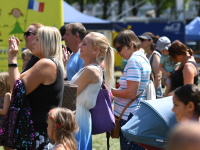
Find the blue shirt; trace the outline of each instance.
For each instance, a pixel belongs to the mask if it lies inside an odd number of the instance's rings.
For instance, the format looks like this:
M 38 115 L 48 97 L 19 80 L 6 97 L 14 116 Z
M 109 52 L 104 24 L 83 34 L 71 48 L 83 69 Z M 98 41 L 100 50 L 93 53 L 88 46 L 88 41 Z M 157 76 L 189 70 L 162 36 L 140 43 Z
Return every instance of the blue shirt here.
M 161 55 L 160 63 L 163 64 L 163 68 L 168 72 L 172 72 L 179 64 L 180 63 L 176 63 L 171 59 L 169 55 Z
M 83 68 L 84 64 L 83 60 L 80 58 L 80 51 L 78 51 L 78 52 L 74 54 L 72 52 L 72 54 L 68 62 L 67 63 L 66 67 L 67 73 L 67 80 L 70 81 L 71 81 L 72 77 L 82 68 Z

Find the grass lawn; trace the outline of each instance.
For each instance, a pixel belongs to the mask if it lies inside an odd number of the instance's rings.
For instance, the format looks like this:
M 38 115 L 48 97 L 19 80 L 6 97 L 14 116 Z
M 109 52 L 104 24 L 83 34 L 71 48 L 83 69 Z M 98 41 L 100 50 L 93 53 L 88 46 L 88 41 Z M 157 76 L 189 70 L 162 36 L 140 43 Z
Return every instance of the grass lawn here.
M 93 150 L 107 150 L 107 142 L 106 133 L 102 133 L 104 134 L 94 135 L 92 136 L 93 144 L 92 142 L 93 146 Z M 120 148 L 119 139 L 114 139 L 110 138 L 110 149 L 108 150 L 120 150 Z

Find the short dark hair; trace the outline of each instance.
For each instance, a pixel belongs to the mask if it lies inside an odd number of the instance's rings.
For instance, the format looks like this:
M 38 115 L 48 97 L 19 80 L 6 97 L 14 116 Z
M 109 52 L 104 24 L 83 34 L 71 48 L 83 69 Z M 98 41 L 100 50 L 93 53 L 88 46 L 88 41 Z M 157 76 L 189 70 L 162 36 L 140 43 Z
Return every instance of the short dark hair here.
M 87 34 L 86 29 L 83 24 L 79 23 L 69 23 L 71 24 L 66 24 L 65 27 L 67 29 L 71 29 L 71 33 L 74 35 L 78 33 L 81 40 L 83 40 L 86 35 Z
M 134 49 L 135 47 L 138 51 L 140 49 L 141 43 L 139 39 L 132 30 L 125 30 L 121 32 L 114 38 L 113 44 L 115 47 L 116 43 L 117 43 L 121 45 L 122 46 L 126 46 L 130 48 L 132 45 L 133 43 L 134 45 Z

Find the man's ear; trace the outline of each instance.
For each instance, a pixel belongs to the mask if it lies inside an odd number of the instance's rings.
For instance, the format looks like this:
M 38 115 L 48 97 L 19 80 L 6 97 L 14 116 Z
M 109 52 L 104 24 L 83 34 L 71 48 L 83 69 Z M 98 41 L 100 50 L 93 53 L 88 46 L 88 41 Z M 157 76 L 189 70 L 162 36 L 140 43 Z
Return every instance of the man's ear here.
M 195 107 L 194 103 L 190 101 L 187 105 L 188 112 L 189 111 L 191 112 L 194 111 Z
M 79 39 L 79 34 L 77 33 L 76 32 L 75 37 Z

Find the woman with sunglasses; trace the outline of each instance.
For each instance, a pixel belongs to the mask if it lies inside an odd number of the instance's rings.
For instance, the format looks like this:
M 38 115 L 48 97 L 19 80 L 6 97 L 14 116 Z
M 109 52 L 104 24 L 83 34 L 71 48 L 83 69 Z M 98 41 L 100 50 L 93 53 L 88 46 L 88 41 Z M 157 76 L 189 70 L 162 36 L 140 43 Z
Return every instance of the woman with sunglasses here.
M 35 38 L 35 36 L 37 32 L 40 27 L 44 26 L 43 24 L 37 23 L 33 23 L 27 28 L 26 32 L 24 32 L 25 47 L 31 51 L 32 51 L 33 47 L 33 43 L 32 42 Z M 28 62 L 26 66 L 22 71 L 21 73 L 25 72 L 27 70 L 33 66 L 39 59 L 39 58 L 34 55 L 33 54 L 31 58 Z
M 144 50 L 140 49 L 140 45 L 141 45 L 140 41 L 133 31 L 129 30 L 125 30 L 118 34 L 115 38 L 113 42 L 113 44 L 117 52 L 123 59 L 127 60 L 127 63 L 125 67 L 122 75 L 119 80 L 120 87 L 117 89 L 113 89 L 111 90 L 114 97 L 114 115 L 118 118 L 124 108 L 129 102 L 132 98 L 133 99 L 140 93 L 145 89 L 150 79 L 150 76 L 151 68 L 147 59 L 144 53 Z M 146 99 L 146 91 L 144 91 L 139 97 L 138 99 L 137 99 L 127 108 L 120 121 L 120 125 L 121 127 L 128 122 L 137 110 L 139 109 L 140 105 L 140 100 L 145 99 Z M 122 150 L 128 150 L 132 149 L 137 150 L 144 150 L 140 146 L 133 142 L 128 141 L 121 133 L 120 138 L 120 146 Z
M 35 38 L 32 42 L 33 43 L 32 54 L 38 57 L 39 61 L 35 63 L 33 67 L 21 74 L 19 72 L 17 62 L 17 57 L 19 41 L 18 39 L 12 36 L 9 40 L 10 45 L 8 51 L 8 63 L 10 78 L 11 89 L 20 85 L 21 85 L 20 89 L 25 89 L 25 100 L 29 103 L 32 110 L 32 114 L 31 114 L 34 126 L 35 132 L 35 142 L 36 144 L 34 149 L 39 150 L 47 149 L 52 145 L 49 143 L 49 139 L 47 135 L 47 127 L 46 116 L 49 111 L 52 107 L 56 107 L 58 106 L 63 95 L 64 81 L 64 75 L 65 71 L 62 58 L 61 36 L 59 30 L 54 27 L 43 26 L 37 31 Z M 31 149 L 29 146 L 25 149 Z M 21 96 L 22 95 L 20 91 Z
M 159 36 L 155 36 L 153 33 L 149 32 L 146 32 L 141 35 L 137 37 L 141 40 L 141 46 L 145 51 L 146 55 L 149 60 L 152 70 L 152 72 L 153 76 L 151 76 L 151 80 L 154 81 L 154 85 L 156 90 L 156 96 L 157 98 L 161 98 L 163 94 L 162 95 L 162 90 L 161 83 L 162 73 L 160 69 L 159 69 L 161 53 L 155 49 L 156 47 L 157 40 L 159 39 Z

